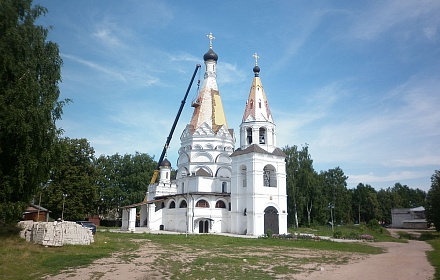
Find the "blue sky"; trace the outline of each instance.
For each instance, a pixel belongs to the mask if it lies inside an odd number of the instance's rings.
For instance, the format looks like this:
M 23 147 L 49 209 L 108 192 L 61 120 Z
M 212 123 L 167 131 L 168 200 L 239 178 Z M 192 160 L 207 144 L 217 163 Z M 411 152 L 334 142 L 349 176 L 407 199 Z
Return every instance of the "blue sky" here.
M 254 52 L 259 54 L 260 74 L 277 128 L 278 147 L 308 145 L 317 172 L 340 166 L 348 177 L 348 187 L 353 188 L 359 183 L 369 184 L 377 189 L 390 187 L 399 182 L 414 188 L 429 189 L 431 176 L 440 164 L 438 148 L 440 137 L 440 0 L 354 1 L 168 1 L 144 0 L 120 1 L 100 0 L 90 1 L 82 0 L 68 1 L 41 0 L 33 2 L 48 7 L 49 13 L 39 20 L 40 24 L 53 27 L 48 39 L 58 43 L 63 61 L 61 91 L 63 97 L 74 101 L 65 107 L 63 119 L 57 124 L 64 129 L 66 138 L 87 138 L 98 155 L 146 153 L 158 159 L 196 64 L 203 64 L 203 54 L 208 50 L 209 42 L 206 35 L 212 32 L 215 37 L 213 48 L 218 55 L 218 84 L 229 126 L 238 131 L 253 76 Z M 191 99 L 197 94 L 194 84 L 170 146 L 168 157 L 175 168 L 181 133 L 192 115 Z M 203 79 L 203 72 L 197 78 Z

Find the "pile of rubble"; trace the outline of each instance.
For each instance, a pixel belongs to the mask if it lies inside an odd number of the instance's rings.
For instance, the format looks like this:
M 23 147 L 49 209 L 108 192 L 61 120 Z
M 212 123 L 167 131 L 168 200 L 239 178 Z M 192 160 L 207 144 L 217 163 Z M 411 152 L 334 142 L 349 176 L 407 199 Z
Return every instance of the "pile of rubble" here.
M 94 242 L 94 237 L 91 231 L 74 222 L 65 221 L 45 222 L 21 221 L 18 225 L 23 229 L 20 233 L 20 237 L 27 241 L 32 242 L 46 246 L 62 246 L 67 244 L 78 245 L 89 245 Z

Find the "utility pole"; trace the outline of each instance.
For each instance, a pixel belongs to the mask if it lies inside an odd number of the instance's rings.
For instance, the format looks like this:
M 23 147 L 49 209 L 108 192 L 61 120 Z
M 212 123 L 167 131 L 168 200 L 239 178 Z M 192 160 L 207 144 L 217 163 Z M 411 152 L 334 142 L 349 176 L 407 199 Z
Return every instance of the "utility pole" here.
M 63 194 L 63 200 L 62 211 L 62 215 L 61 220 L 64 221 L 64 213 L 65 203 L 65 199 L 67 196 L 67 194 Z
M 331 214 L 331 223 L 332 233 L 334 230 L 334 224 L 333 215 L 333 211 L 334 205 L 331 203 L 329 203 L 328 207 L 330 208 Z

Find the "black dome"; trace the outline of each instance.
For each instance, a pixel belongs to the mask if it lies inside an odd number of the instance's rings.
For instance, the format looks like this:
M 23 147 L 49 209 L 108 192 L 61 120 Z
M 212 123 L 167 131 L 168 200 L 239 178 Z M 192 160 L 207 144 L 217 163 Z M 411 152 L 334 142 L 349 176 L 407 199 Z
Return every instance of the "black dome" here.
M 159 166 L 164 167 L 171 167 L 171 164 L 169 160 L 165 158 L 161 163 L 161 165 Z
M 259 66 L 255 65 L 257 66 L 254 66 L 253 71 L 256 77 L 259 76 L 260 69 Z
M 211 60 L 217 61 L 218 59 L 218 55 L 210 48 L 207 53 L 205 53 L 203 57 L 204 61 Z

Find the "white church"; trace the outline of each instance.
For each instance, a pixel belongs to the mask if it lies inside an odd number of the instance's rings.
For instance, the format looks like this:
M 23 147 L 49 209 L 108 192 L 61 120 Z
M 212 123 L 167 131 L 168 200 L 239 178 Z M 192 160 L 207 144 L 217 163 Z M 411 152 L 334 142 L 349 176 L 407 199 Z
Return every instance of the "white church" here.
M 287 234 L 287 208 L 285 154 L 276 145 L 276 126 L 273 120 L 268 101 L 261 81 L 257 55 L 255 55 L 254 75 L 245 107 L 240 129 L 240 146 L 236 150 L 234 130 L 228 127 L 216 78 L 218 56 L 211 47 L 214 37 L 209 34 L 210 44 L 208 52 L 203 56 L 205 66 L 204 79 L 196 99 L 192 102 L 193 112 L 191 119 L 181 134 L 175 180 L 171 180 L 171 163 L 165 158 L 161 163 L 158 183 L 150 184 L 144 202 L 125 207 L 123 211 L 122 230 L 135 231 L 136 207 L 140 205 L 140 225 L 151 230 L 162 230 L 186 233 L 228 233 L 255 236 L 261 236 L 270 231 L 275 234 Z

